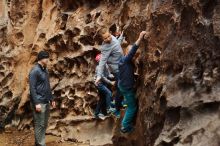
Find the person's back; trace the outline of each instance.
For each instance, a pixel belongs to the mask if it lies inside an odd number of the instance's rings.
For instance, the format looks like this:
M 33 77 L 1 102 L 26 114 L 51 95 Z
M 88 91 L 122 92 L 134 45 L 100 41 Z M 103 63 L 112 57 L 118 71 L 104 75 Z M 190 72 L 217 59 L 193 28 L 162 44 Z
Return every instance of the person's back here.
M 127 108 L 123 119 L 122 122 L 121 132 L 125 133 L 133 131 L 133 122 L 135 115 L 137 111 L 137 101 L 135 95 L 134 82 L 135 84 L 134 77 L 134 67 L 132 61 L 133 57 L 134 57 L 136 52 L 137 52 L 138 47 L 146 34 L 146 32 L 144 31 L 142 32 L 141 32 L 138 39 L 132 47 L 128 54 L 127 54 L 120 59 L 119 66 L 119 79 L 118 86 L 121 92 L 125 99 L 127 104 Z
M 119 80 L 118 84 L 121 86 L 125 87 L 126 89 L 130 89 L 134 87 L 135 81 L 134 69 L 134 65 L 132 61 L 132 59 L 128 59 L 127 57 L 128 57 L 127 55 L 122 57 L 121 58 L 119 62 Z M 135 51 L 135 53 L 138 48 L 138 46 L 134 44 L 132 47 L 131 51 Z

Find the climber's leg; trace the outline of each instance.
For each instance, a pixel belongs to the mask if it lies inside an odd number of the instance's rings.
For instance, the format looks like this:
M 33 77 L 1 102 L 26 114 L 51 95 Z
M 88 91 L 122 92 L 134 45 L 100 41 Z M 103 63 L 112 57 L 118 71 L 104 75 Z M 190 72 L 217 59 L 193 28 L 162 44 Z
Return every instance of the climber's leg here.
M 119 87 L 121 92 L 124 96 L 125 100 L 126 98 L 127 107 L 124 117 L 122 121 L 122 128 L 126 133 L 126 131 L 128 132 L 132 130 L 133 128 L 133 121 L 135 117 L 137 110 L 137 103 L 135 95 L 135 93 L 134 89 L 125 89 L 121 87 Z
M 33 108 L 34 121 L 34 125 L 35 141 L 35 145 L 38 146 L 46 146 L 45 141 L 45 136 L 47 125 L 48 120 L 49 116 L 49 104 L 41 104 L 41 112 L 36 112 L 35 108 Z
M 110 109 L 112 98 L 112 93 L 107 87 L 105 84 L 101 84 L 100 88 L 100 92 L 101 91 L 103 96 L 105 99 L 105 103 L 104 105 L 103 103 L 104 107 L 105 112 L 102 114 L 107 114 L 106 111 Z
M 112 97 L 112 92 L 108 89 L 110 88 L 106 88 L 108 87 L 103 85 L 102 87 L 103 93 L 105 97 L 105 106 L 106 110 L 110 110 L 109 109 L 111 105 Z
M 95 117 L 98 118 L 98 114 L 101 112 L 103 104 L 103 98 L 102 94 L 98 91 L 99 95 L 99 99 L 96 106 L 95 113 Z
M 100 83 L 101 84 L 98 84 L 97 88 L 99 92 L 100 98 L 96 108 L 95 115 L 96 116 L 98 116 L 99 113 L 102 112 L 102 114 L 106 115 L 107 113 L 107 106 L 111 105 L 109 104 L 111 103 L 107 104 L 107 102 L 112 102 L 107 98 L 111 98 L 111 92 L 104 84 Z
M 50 114 L 50 104 L 46 104 L 45 109 L 45 116 L 44 125 L 45 129 L 44 127 L 44 133 L 46 133 L 47 125 L 48 127 L 48 122 Z
M 114 75 L 116 83 L 116 88 L 115 103 L 115 107 L 117 111 L 120 111 L 120 109 L 122 106 L 122 102 L 123 98 L 120 91 L 119 87 L 118 87 L 119 73 L 115 73 Z

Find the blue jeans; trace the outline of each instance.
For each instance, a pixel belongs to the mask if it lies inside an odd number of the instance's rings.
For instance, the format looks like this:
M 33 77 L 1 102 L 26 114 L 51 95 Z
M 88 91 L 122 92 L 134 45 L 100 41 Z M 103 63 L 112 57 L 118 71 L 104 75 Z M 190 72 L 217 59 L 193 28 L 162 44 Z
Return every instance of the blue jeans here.
M 135 96 L 135 92 L 134 89 L 126 89 L 123 87 L 119 86 L 120 90 L 126 101 L 127 105 L 126 111 L 122 121 L 122 127 L 126 129 L 130 129 L 133 128 L 133 122 L 136 115 L 137 109 L 137 101 Z
M 117 111 L 120 111 L 120 109 L 122 106 L 122 102 L 123 98 L 119 88 L 118 86 L 119 74 L 120 73 L 116 73 L 112 74 L 114 75 L 116 83 L 116 88 L 115 103 L 115 107 Z
M 95 114 L 98 115 L 101 111 L 103 115 L 104 113 L 104 115 L 107 114 L 107 109 L 109 109 L 111 104 L 112 98 L 112 92 L 104 85 L 106 84 L 100 83 L 99 83 L 97 87 L 100 97 L 100 98 L 96 107 Z

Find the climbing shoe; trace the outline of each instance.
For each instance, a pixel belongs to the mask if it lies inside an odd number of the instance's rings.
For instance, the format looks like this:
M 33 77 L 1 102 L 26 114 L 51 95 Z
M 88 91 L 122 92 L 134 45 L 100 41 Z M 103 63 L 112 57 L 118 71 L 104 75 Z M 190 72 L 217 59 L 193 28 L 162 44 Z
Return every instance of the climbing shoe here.
M 126 133 L 130 133 L 134 131 L 134 128 L 132 127 L 124 128 L 123 126 L 120 130 L 120 132 L 125 134 Z
M 98 114 L 94 114 L 94 118 L 98 120 L 99 119 L 104 120 L 108 117 L 101 113 Z
M 94 114 L 94 118 L 97 119 L 99 119 L 99 116 L 96 114 Z
M 107 110 L 107 113 L 111 113 L 115 112 L 116 109 L 111 107 Z
M 127 105 L 126 100 L 123 100 L 122 102 L 122 106 L 123 108 L 127 108 Z
M 99 113 L 98 116 L 99 119 L 104 120 L 108 117 L 104 115 L 105 114 Z
M 115 109 L 116 110 L 112 112 L 112 115 L 116 117 L 116 118 L 120 118 L 120 111 Z

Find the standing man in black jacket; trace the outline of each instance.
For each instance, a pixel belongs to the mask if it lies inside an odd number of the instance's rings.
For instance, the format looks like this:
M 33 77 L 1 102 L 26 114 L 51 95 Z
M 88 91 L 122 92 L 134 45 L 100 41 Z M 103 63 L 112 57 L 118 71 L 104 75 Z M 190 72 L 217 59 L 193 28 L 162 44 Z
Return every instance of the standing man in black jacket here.
M 49 76 L 48 72 L 46 68 L 49 60 L 49 53 L 45 51 L 40 51 L 37 58 L 38 59 L 38 63 L 33 67 L 29 75 L 30 92 L 31 98 L 31 102 L 33 109 L 34 124 L 35 140 L 35 146 L 46 146 L 45 143 L 45 135 L 47 127 L 49 117 L 50 109 L 50 103 L 54 109 L 55 105 L 55 101 L 52 100 L 54 99 L 52 95 L 49 80 Z

